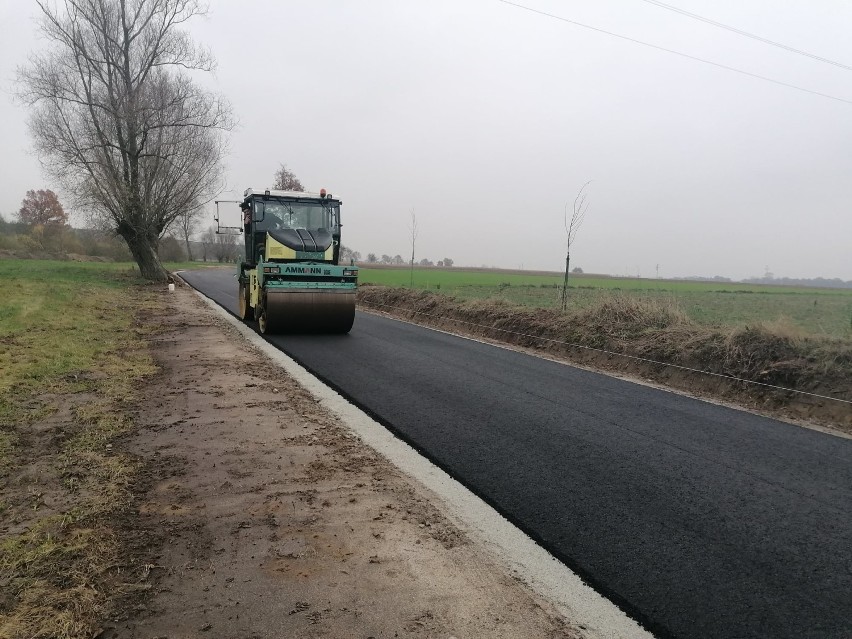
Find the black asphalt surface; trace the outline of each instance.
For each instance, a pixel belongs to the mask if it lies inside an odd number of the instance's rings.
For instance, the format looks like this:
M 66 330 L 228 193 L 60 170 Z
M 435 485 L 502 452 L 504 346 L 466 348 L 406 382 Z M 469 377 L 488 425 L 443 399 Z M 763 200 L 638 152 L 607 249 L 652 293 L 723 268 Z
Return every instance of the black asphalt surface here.
M 275 336 L 272 342 L 389 428 L 489 503 L 658 636 L 684 638 L 852 638 L 852 441 L 400 322 L 359 312 L 351 334 L 343 336 Z M 236 309 L 236 284 L 229 270 L 185 271 L 183 278 L 232 312 Z

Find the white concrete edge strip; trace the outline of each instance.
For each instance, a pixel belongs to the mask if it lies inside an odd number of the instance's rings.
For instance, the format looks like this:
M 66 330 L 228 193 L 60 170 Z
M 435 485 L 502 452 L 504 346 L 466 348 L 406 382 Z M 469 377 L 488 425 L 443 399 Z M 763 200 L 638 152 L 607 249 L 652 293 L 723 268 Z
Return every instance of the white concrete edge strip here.
M 337 416 L 364 442 L 386 458 L 403 472 L 433 491 L 444 503 L 452 520 L 465 532 L 491 551 L 515 577 L 519 578 L 540 595 L 549 601 L 571 622 L 586 627 L 586 634 L 604 639 L 654 639 L 652 635 L 612 603 L 583 582 L 579 577 L 478 497 L 366 414 L 329 387 L 284 353 L 273 346 L 211 299 L 193 289 L 208 306 L 237 329 L 247 341 L 281 367 L 316 398 L 321 405 Z

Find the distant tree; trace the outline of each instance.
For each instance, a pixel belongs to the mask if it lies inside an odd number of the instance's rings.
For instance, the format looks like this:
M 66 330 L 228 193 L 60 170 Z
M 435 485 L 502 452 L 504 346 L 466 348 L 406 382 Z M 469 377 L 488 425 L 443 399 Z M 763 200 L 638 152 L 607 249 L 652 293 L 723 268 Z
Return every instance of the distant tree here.
M 53 190 L 28 190 L 18 214 L 20 221 L 30 226 L 39 225 L 47 226 L 48 225 L 63 226 L 67 224 L 68 217 Z
M 172 262 L 177 262 L 185 260 L 185 255 L 178 239 L 172 236 L 164 236 L 160 241 L 158 247 L 158 254 L 161 261 Z
M 40 228 L 43 230 L 42 237 L 42 245 L 46 250 L 62 254 L 67 252 L 76 253 L 82 252 L 82 245 L 76 237 L 74 230 L 68 225 L 49 224 L 45 225 L 39 225 L 33 228 Z
M 422 266 L 434 266 L 434 263 L 427 258 L 424 258 L 420 260 L 419 265 Z
M 418 234 L 418 226 L 414 208 L 412 208 L 410 212 L 410 222 L 409 227 L 411 242 L 410 276 L 410 286 L 413 287 L 414 271 L 415 247 L 416 241 Z
M 582 274 L 584 273 L 583 269 L 579 267 L 576 267 L 571 270 L 571 273 L 578 274 Z
M 389 255 L 385 254 L 383 254 L 380 259 L 381 263 L 384 264 L 391 264 L 392 260 L 392 259 Z
M 437 263 L 437 266 L 440 267 L 444 267 L 444 262 L 443 260 L 439 260 Z
M 78 252 L 79 242 L 74 241 L 74 232 L 70 226 L 53 224 L 49 225 L 38 224 L 27 227 L 27 233 L 19 237 L 22 243 L 27 249 L 42 251 L 48 251 L 53 253 Z
M 443 261 L 443 265 L 446 267 L 452 267 L 454 264 L 454 260 L 450 258 L 445 258 L 441 261 Z
M 275 172 L 274 176 L 273 189 L 277 190 L 302 192 L 305 190 L 299 180 L 293 172 L 287 169 L 286 165 L 281 164 L 280 168 Z
M 58 250 L 63 253 L 85 254 L 85 248 L 77 231 L 67 225 L 62 227 L 53 227 L 56 232 L 56 236 L 55 240 L 58 244 Z
M 214 253 L 214 249 L 216 242 L 216 232 L 214 227 L 210 227 L 201 235 L 202 258 L 205 263 L 209 259 L 213 259 Z
M 45 250 L 44 241 L 44 225 L 35 225 L 30 227 L 28 233 L 20 237 L 21 244 L 25 249 L 33 251 L 41 251 Z
M 405 263 L 404 260 L 401 255 L 397 254 L 392 259 L 392 263 L 395 265 L 402 265 Z
M 41 33 L 52 47 L 34 56 L 19 73 L 20 97 L 32 108 L 29 127 L 37 151 L 49 174 L 56 178 L 76 202 L 104 226 L 108 225 L 124 239 L 144 278 L 163 281 L 168 277 L 157 256 L 158 239 L 182 211 L 200 201 L 206 201 L 222 189 L 222 159 L 226 150 L 224 134 L 234 126 L 228 102 L 196 81 L 198 72 L 212 71 L 215 63 L 206 49 L 194 45 L 186 28 L 191 18 L 206 14 L 206 4 L 200 0 L 61 0 L 37 2 L 42 14 Z
M 193 258 L 190 241 L 190 237 L 195 233 L 199 218 L 202 212 L 202 206 L 191 206 L 182 211 L 174 221 L 170 229 L 174 234 L 178 236 L 183 240 L 187 259 L 191 261 Z
M 200 239 L 197 245 L 201 250 L 200 259 L 206 263 L 212 254 L 212 247 L 211 243 L 213 240 L 209 229 L 200 235 Z M 214 229 L 213 233 L 215 233 Z
M 565 208 L 564 223 L 567 236 L 567 243 L 565 269 L 561 303 L 562 311 L 567 310 L 570 255 L 570 251 L 576 236 L 588 209 L 588 205 L 586 202 L 586 196 L 584 192 L 591 180 L 583 185 L 575 198 L 573 206 L 573 212 L 569 223 L 567 214 L 568 210 L 568 204 L 566 203 Z
M 375 253 L 369 253 L 367 256 L 367 262 L 370 263 L 375 263 L 379 260 L 378 259 Z
M 361 253 L 353 250 L 348 247 L 341 245 L 340 250 L 340 261 L 343 262 L 350 262 L 348 261 L 360 262 L 362 259 Z
M 76 230 L 83 246 L 82 252 L 88 255 L 110 258 L 116 261 L 130 261 L 133 259 L 126 245 L 118 235 L 113 232 L 96 229 Z
M 208 257 L 215 259 L 219 262 L 231 262 L 236 260 L 239 253 L 239 249 L 237 245 L 236 235 L 224 233 L 217 233 L 215 227 L 210 226 L 205 232 L 203 236 L 204 250 L 204 262 Z

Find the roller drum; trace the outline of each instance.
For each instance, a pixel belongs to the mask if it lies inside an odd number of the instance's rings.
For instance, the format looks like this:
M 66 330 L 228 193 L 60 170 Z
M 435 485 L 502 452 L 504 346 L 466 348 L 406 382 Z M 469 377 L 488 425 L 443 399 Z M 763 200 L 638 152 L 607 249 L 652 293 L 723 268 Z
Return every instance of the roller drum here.
M 266 333 L 292 333 L 299 332 L 322 333 L 348 333 L 353 325 L 355 313 L 355 291 L 311 290 L 289 290 L 285 291 L 266 291 Z

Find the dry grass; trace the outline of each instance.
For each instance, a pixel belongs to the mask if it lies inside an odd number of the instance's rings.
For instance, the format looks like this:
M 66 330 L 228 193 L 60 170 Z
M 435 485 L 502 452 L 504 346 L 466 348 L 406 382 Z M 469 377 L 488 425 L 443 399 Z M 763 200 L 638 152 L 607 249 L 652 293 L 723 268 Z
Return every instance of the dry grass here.
M 852 401 L 852 345 L 848 341 L 811 337 L 786 319 L 737 327 L 708 327 L 690 319 L 672 298 L 643 298 L 615 294 L 592 306 L 568 313 L 489 300 L 462 301 L 445 295 L 412 290 L 365 286 L 359 289 L 358 303 L 422 323 L 552 352 L 583 363 L 639 375 L 700 394 L 720 397 L 788 415 L 813 419 L 852 431 L 852 408 L 846 404 L 734 381 L 738 378 Z M 716 374 L 703 375 L 659 364 L 620 357 L 616 353 Z
M 6 540 L 0 546 L 0 571 L 13 575 L 9 587 L 16 600 L 9 613 L 0 617 L 0 637 L 91 637 L 93 621 L 104 613 L 108 602 L 103 591 L 111 585 L 110 568 L 118 562 L 119 545 L 112 530 L 108 528 L 95 529 L 78 526 L 85 515 L 71 513 L 43 519 L 25 533 Z

